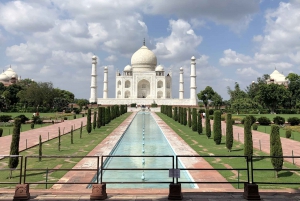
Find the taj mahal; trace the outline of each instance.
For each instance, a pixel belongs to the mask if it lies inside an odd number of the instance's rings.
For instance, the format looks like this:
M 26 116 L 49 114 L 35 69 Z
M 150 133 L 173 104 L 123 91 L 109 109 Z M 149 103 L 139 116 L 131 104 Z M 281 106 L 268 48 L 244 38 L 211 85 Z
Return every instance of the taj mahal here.
M 193 55 L 191 59 L 190 90 L 190 99 L 184 99 L 184 85 L 183 68 L 179 68 L 179 99 L 172 99 L 172 71 L 166 72 L 162 65 L 157 65 L 157 56 L 146 46 L 144 40 L 143 46 L 134 53 L 131 58 L 131 65 L 126 65 L 122 73 L 118 71 L 116 73 L 116 79 L 115 98 L 108 98 L 109 83 L 108 80 L 108 68 L 104 66 L 103 89 L 103 98 L 97 98 L 97 58 L 94 54 L 92 58 L 91 87 L 90 102 L 97 102 L 97 104 L 106 105 L 125 104 L 129 105 L 133 103 L 140 105 L 150 105 L 154 103 L 158 105 L 180 105 L 193 106 L 198 104 L 196 93 L 196 59 Z

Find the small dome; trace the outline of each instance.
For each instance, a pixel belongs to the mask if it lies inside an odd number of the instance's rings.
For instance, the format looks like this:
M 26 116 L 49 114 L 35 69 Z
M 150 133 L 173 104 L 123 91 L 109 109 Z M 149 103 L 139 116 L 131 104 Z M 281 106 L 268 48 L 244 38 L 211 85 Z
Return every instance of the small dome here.
M 158 65 L 155 69 L 155 71 L 164 71 L 164 67 L 162 65 Z
M 16 71 L 15 73 L 11 67 L 10 67 L 4 72 L 9 78 L 10 80 L 12 77 L 13 76 L 17 77 Z
M 105 65 L 104 70 L 107 70 L 109 68 L 106 66 Z
M 193 56 L 192 55 L 191 60 L 195 60 L 197 59 Z
M 183 71 L 183 67 L 180 67 L 180 71 Z
M 125 65 L 124 71 L 131 71 L 132 69 L 133 68 L 129 65 L 127 65 L 126 67 Z
M 96 60 L 94 59 L 98 58 L 94 55 L 93 54 L 92 59 Z
M 8 82 L 10 78 L 3 72 L 4 73 L 0 74 L 0 81 L 4 82 Z
M 150 50 L 144 45 L 142 47 L 133 54 L 131 58 L 131 62 L 132 70 L 135 71 L 149 71 L 154 70 L 155 66 L 157 66 L 157 59 L 154 53 Z
M 276 70 L 275 69 L 271 75 L 270 74 L 270 79 L 273 79 L 278 82 L 279 81 L 284 82 L 282 81 L 286 81 L 285 76 L 278 71 Z

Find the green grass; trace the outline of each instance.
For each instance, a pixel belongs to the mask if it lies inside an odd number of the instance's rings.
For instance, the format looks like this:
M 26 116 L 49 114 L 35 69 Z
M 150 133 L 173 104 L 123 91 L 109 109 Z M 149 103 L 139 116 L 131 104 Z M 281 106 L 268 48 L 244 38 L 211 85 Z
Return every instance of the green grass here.
M 51 119 L 49 118 L 54 119 L 60 119 L 65 116 L 72 116 L 69 118 L 73 119 L 73 115 L 75 114 L 69 113 L 60 113 L 56 112 L 58 113 L 39 113 L 39 116 L 42 118 Z M 33 115 L 33 113 L 30 113 L 26 112 L 28 113 L 17 112 L 13 113 L 7 112 L 0 112 L 0 115 L 8 115 L 12 116 L 13 119 L 15 117 L 23 114 L 24 115 L 28 118 L 31 119 Z M 77 118 L 82 116 L 81 115 L 81 114 L 76 114 Z
M 113 120 L 107 125 L 103 126 L 99 129 L 92 130 L 90 134 L 87 133 L 85 127 L 83 128 L 82 139 L 80 139 L 79 134 L 79 129 L 74 132 L 73 135 L 74 144 L 70 144 L 70 134 L 68 134 L 61 136 L 61 151 L 58 151 L 58 138 L 53 139 L 43 143 L 43 155 L 70 156 L 85 156 L 92 150 L 128 117 L 132 113 L 126 113 Z M 81 160 L 81 158 L 69 158 L 43 158 L 41 162 L 38 161 L 38 158 L 28 158 L 27 169 L 35 168 L 36 169 L 56 168 L 60 169 L 65 168 L 72 168 L 75 164 Z M 46 170 L 38 170 L 36 171 L 31 171 L 26 174 L 26 182 L 45 182 L 46 178 Z M 1 171 L 0 178 L 0 182 L 10 182 L 15 181 L 16 183 L 19 179 L 19 172 L 13 172 L 13 178 L 9 179 L 7 178 L 9 174 L 9 170 L 5 171 Z M 59 180 L 67 171 L 54 171 L 49 175 L 48 182 L 55 182 Z M 36 146 L 20 153 L 20 155 L 27 156 L 31 156 L 38 155 L 38 146 Z M 0 161 L 0 169 L 7 168 L 8 159 L 4 159 Z M 39 184 L 37 185 L 31 185 L 30 188 L 45 188 L 45 184 Z M 16 185 L 6 185 L 2 184 L 0 187 L 5 188 L 14 188 Z M 48 188 L 52 186 L 49 184 Z M 80 174 L 85 174 L 85 172 L 81 173 Z
M 199 135 L 197 132 L 194 132 L 187 126 L 182 125 L 172 119 L 161 113 L 156 114 L 163 119 L 174 131 L 200 155 L 205 156 L 211 155 L 220 156 L 229 156 L 223 158 L 219 157 L 205 158 L 214 168 L 246 168 L 246 164 L 245 159 L 241 158 L 234 158 L 233 156 L 244 156 L 243 144 L 239 142 L 235 141 L 233 145 L 232 152 L 228 152 L 226 148 L 225 142 L 225 138 L 226 137 L 222 136 L 222 141 L 220 145 L 215 145 L 213 138 L 207 139 L 206 135 L 204 134 Z M 288 170 L 284 171 L 280 171 L 279 178 L 274 178 L 274 171 L 273 170 L 269 171 L 255 171 L 254 174 L 255 178 L 254 179 L 255 181 L 274 182 L 282 183 L 293 182 L 299 182 L 300 177 L 298 173 Z M 268 168 L 273 169 L 270 159 L 265 159 L 263 160 L 254 160 L 254 168 Z M 238 181 L 238 175 L 237 171 L 218 171 L 229 181 Z M 275 188 L 279 189 L 284 188 L 299 188 L 299 185 L 261 185 L 260 183 L 259 188 L 266 188 L 268 189 Z M 247 178 L 246 171 L 239 171 L 239 182 L 246 182 Z M 254 155 L 259 156 L 266 156 L 266 154 L 254 148 Z M 290 168 L 300 168 L 290 163 L 285 162 L 283 167 Z M 237 183 L 232 185 L 236 188 L 238 187 Z M 240 183 L 239 187 L 241 188 L 244 186 Z M 205 134 L 205 128 L 203 132 Z
M 271 126 L 258 125 L 258 127 L 257 131 L 264 132 L 262 133 L 270 134 L 271 132 Z M 293 131 L 292 134 L 291 138 L 290 139 L 300 142 L 300 133 L 298 132 Z M 280 131 L 280 137 L 286 138 L 285 133 L 286 132 L 285 128 L 282 128 L 281 126 Z M 244 127 L 244 125 L 242 124 L 235 124 L 235 126 Z M 289 126 L 289 128 L 293 128 L 291 127 Z
M 277 116 L 280 116 L 286 119 L 285 120 L 287 123 L 287 119 L 290 117 L 296 117 L 300 118 L 300 114 L 239 114 L 241 115 L 232 114 L 232 118 L 235 119 L 240 119 L 240 120 L 249 115 L 251 115 L 255 117 L 256 117 L 256 119 L 263 116 L 263 117 L 267 117 L 268 118 L 272 121 L 273 121 L 273 118 Z

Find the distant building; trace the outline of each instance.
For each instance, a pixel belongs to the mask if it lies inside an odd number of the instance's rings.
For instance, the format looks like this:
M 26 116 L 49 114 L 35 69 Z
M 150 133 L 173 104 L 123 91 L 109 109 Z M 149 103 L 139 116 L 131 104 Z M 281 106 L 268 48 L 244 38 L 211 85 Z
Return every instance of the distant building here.
M 270 73 L 270 77 L 267 81 L 266 79 L 267 83 L 267 84 L 271 84 L 271 83 L 284 85 L 285 86 L 287 87 L 288 85 L 288 80 L 286 80 L 286 77 L 278 71 L 275 69 L 271 75 Z
M 10 66 L 7 70 L 0 74 L 0 82 L 4 84 L 4 86 L 8 86 L 18 82 L 20 79 L 15 71 L 14 71 Z

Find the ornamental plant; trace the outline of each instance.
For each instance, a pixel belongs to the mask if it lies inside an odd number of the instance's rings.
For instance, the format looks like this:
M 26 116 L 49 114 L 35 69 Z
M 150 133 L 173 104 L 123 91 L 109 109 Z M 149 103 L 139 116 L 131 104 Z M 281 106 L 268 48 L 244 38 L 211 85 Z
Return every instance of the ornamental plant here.
M 88 134 L 91 133 L 92 128 L 91 121 L 91 109 L 88 109 L 87 118 L 87 123 L 86 127 Z
M 214 121 L 213 126 L 214 140 L 217 146 L 218 145 L 221 143 L 222 136 L 221 129 L 221 112 L 219 110 L 215 110 L 214 113 Z
M 40 134 L 39 139 L 39 161 L 43 160 L 42 159 L 42 138 Z
M 274 124 L 278 125 L 282 125 L 285 124 L 285 118 L 280 116 L 277 116 L 273 118 L 273 120 Z
M 71 130 L 70 134 L 71 140 L 71 144 L 73 144 L 73 126 L 71 126 Z
M 61 135 L 60 126 L 58 129 L 58 151 L 60 151 L 61 141 Z
M 270 119 L 269 119 L 266 117 L 261 117 L 256 120 L 258 121 L 260 125 L 270 125 L 271 123 Z
M 291 118 L 287 118 L 289 119 L 287 120 L 290 125 L 293 126 L 298 125 L 300 123 L 300 119 L 296 117 L 289 117 Z
M 211 136 L 211 128 L 209 115 L 209 111 L 210 110 L 206 109 L 205 116 L 205 123 L 206 127 L 205 125 L 206 130 L 206 134 L 207 138 L 210 138 Z
M 198 118 L 197 123 L 198 121 L 197 128 L 198 134 L 201 134 L 203 132 L 202 127 L 202 116 L 200 112 L 198 112 Z
M 94 111 L 93 120 L 93 130 L 95 130 L 97 121 L 97 113 L 98 112 Z
M 227 113 L 226 116 L 226 147 L 230 153 L 233 145 L 233 132 L 232 119 L 232 115 L 229 113 Z
M 20 136 L 21 120 L 20 118 L 16 118 L 14 122 L 14 125 L 12 137 L 10 149 L 10 155 L 19 155 L 19 146 Z M 10 169 L 10 173 L 9 178 L 13 177 L 12 176 L 12 172 L 14 168 L 15 169 L 18 166 L 19 162 L 19 157 L 10 157 L 9 160 L 8 166 Z
M 101 126 L 101 118 L 102 120 L 101 113 L 101 108 L 99 107 L 97 108 L 98 110 L 97 116 L 98 114 L 97 119 L 97 128 L 100 128 Z
M 287 138 L 291 138 L 291 130 L 289 129 L 288 128 L 285 132 L 286 139 Z
M 178 107 L 175 107 L 174 110 L 174 120 L 177 121 L 178 121 Z
M 275 171 L 276 171 L 276 178 L 278 178 L 278 172 L 282 170 L 283 162 L 283 155 L 282 148 L 279 131 L 280 129 L 278 125 L 273 125 L 271 126 L 270 145 L 270 156 L 275 158 L 271 158 L 271 162 Z
M 252 120 L 250 116 L 246 116 L 244 120 L 244 155 L 247 156 L 249 161 L 252 156 L 253 154 L 253 147 L 252 134 L 251 130 Z
M 190 129 L 192 124 L 191 117 L 191 109 L 189 106 L 188 111 L 188 126 Z
M 186 127 L 187 123 L 187 110 L 185 107 L 183 110 L 183 125 L 185 125 Z
M 193 108 L 192 111 L 192 129 L 193 131 L 197 131 L 197 112 L 196 108 Z

